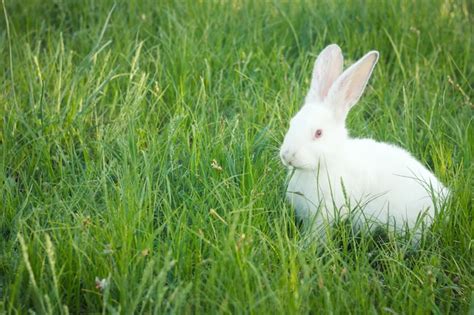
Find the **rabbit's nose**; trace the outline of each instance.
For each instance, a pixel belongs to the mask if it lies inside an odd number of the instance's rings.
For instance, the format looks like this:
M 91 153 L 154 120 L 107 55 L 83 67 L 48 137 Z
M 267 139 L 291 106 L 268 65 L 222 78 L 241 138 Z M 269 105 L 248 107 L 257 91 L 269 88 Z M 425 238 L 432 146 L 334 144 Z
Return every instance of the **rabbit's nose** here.
M 291 160 L 295 155 L 295 153 L 291 154 L 289 149 L 285 149 L 281 154 L 281 156 L 282 160 L 290 165 L 292 165 Z

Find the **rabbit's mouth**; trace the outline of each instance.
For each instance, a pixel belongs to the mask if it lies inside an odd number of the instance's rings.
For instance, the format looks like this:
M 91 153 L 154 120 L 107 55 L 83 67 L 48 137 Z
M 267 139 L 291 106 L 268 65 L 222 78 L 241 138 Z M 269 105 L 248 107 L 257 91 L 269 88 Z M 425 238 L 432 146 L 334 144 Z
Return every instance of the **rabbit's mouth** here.
M 308 170 L 313 168 L 312 164 L 307 161 L 305 162 L 300 160 L 296 158 L 296 152 L 291 153 L 290 151 L 286 150 L 280 153 L 280 159 L 283 165 L 289 170 Z
M 282 163 L 287 169 L 291 171 L 292 170 L 298 169 L 299 167 L 295 165 L 294 166 L 294 162 L 290 160 L 290 161 L 285 160 L 287 159 L 281 159 Z
M 291 161 L 289 162 L 283 162 L 284 166 L 290 171 L 303 170 L 307 168 L 298 165 L 294 165 Z

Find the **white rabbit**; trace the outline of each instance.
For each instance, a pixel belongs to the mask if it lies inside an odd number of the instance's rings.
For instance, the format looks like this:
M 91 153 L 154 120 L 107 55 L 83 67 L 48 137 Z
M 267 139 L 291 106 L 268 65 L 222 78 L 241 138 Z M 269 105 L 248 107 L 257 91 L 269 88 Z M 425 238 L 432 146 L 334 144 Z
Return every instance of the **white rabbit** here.
M 341 216 L 347 215 L 352 207 L 359 208 L 364 218 L 369 219 L 398 228 L 406 226 L 414 228 L 416 222 L 430 223 L 439 204 L 433 200 L 444 200 L 448 195 L 448 191 L 435 176 L 409 153 L 403 149 L 391 144 L 378 142 L 371 139 L 360 139 L 350 138 L 345 127 L 345 119 L 351 107 L 357 103 L 365 88 L 378 59 L 379 53 L 372 50 L 342 73 L 343 67 L 343 57 L 339 47 L 334 44 L 325 48 L 318 57 L 314 67 L 310 89 L 303 107 L 292 119 L 280 151 L 282 163 L 289 168 L 291 177 L 287 189 L 287 198 L 295 208 L 297 217 L 311 221 L 318 229 L 333 221 L 336 215 Z

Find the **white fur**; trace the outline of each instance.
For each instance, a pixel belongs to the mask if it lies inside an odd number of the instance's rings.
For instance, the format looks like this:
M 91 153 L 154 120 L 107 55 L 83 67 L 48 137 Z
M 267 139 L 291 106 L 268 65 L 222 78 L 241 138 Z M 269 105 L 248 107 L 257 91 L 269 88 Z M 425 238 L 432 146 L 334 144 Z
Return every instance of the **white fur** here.
M 315 64 L 310 90 L 302 108 L 292 119 L 280 151 L 282 161 L 290 170 L 291 177 L 287 188 L 287 197 L 301 219 L 313 219 L 318 228 L 331 221 L 337 216 L 346 215 L 350 208 L 361 208 L 364 218 L 401 227 L 407 224 L 410 229 L 420 220 L 428 224 L 434 216 L 436 207 L 434 200 L 447 198 L 448 191 L 437 178 L 408 152 L 397 146 L 368 139 L 354 139 L 349 137 L 345 127 L 345 119 L 351 107 L 356 104 L 363 92 L 378 59 L 378 52 L 372 50 L 341 74 L 343 59 L 340 48 L 334 44 L 325 48 L 319 55 Z M 318 129 L 322 129 L 322 135 L 317 139 L 314 132 Z

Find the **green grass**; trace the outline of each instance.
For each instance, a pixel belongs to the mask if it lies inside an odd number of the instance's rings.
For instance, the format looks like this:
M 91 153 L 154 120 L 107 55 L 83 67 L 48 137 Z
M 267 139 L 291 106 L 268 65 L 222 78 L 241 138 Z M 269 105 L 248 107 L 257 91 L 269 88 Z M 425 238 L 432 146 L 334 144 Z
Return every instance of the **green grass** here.
M 386 313 L 474 313 L 473 171 L 474 133 L 472 2 L 447 0 L 421 1 L 151 1 L 82 1 L 4 0 L 0 20 L 0 313 L 88 313 L 92 312 L 149 313 Z M 286 172 L 278 159 L 278 149 L 291 116 L 299 109 L 308 87 L 312 65 L 318 52 L 329 43 L 339 43 L 349 64 L 373 48 L 382 55 L 363 99 L 348 117 L 351 133 L 397 144 L 409 150 L 428 167 L 454 192 L 450 201 L 416 250 L 392 234 L 380 242 L 368 235 L 353 237 L 342 224 L 330 230 L 334 240 L 327 243 L 307 242 L 284 198 Z M 110 281 L 104 290 L 96 288 L 96 277 Z

